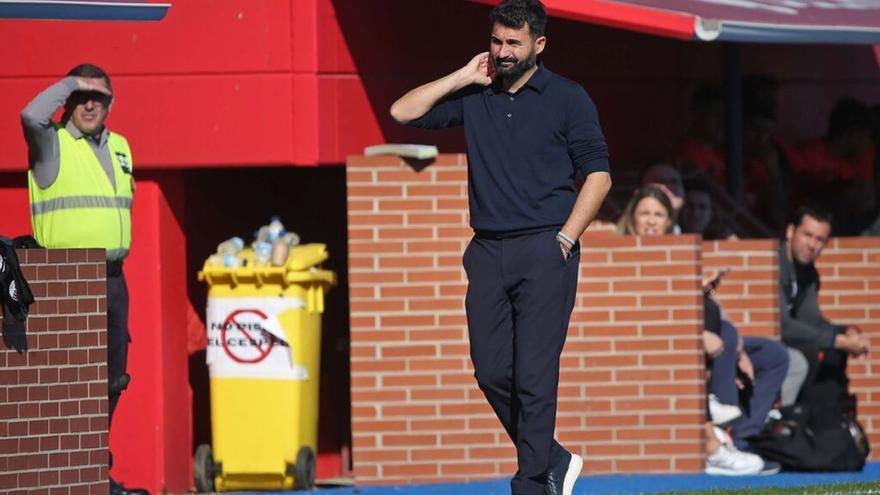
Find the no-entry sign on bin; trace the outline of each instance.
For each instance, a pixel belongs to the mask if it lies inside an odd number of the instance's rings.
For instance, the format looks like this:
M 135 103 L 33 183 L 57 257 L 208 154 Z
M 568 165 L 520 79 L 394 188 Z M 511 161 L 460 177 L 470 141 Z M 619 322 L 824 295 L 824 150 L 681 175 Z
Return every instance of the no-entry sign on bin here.
M 300 344 L 291 340 L 278 320 L 278 315 L 287 310 L 303 310 L 306 304 L 303 300 L 291 297 L 267 299 L 255 298 L 224 298 L 217 297 L 209 299 L 207 311 L 207 328 L 208 334 L 207 363 L 212 377 L 291 379 L 305 380 L 309 375 L 305 367 L 294 362 L 292 348 Z

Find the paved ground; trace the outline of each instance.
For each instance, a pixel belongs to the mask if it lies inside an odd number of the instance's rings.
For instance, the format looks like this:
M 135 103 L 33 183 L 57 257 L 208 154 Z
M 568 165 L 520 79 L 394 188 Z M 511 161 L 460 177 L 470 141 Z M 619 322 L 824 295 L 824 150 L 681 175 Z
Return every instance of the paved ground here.
M 769 486 L 778 487 L 805 486 L 836 483 L 863 482 L 876 482 L 880 492 L 880 462 L 867 464 L 862 473 L 851 473 L 829 474 L 824 473 L 808 474 L 785 473 L 769 476 L 723 477 L 698 474 L 664 475 L 613 475 L 582 477 L 575 486 L 574 495 L 626 494 L 686 491 L 716 489 L 752 488 Z M 325 489 L 320 491 L 330 495 L 401 495 L 405 494 L 422 495 L 510 495 L 508 480 L 502 479 L 482 482 L 422 485 L 374 486 Z M 297 492 L 273 492 L 291 494 Z

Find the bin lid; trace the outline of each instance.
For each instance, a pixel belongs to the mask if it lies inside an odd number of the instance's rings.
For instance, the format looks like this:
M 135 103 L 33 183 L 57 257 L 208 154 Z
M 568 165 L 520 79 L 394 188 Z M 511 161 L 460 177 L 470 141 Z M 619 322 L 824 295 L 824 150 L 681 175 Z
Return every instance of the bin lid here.
M 212 265 L 207 259 L 197 277 L 201 281 L 206 281 L 209 285 L 222 284 L 235 285 L 244 283 L 289 285 L 295 283 L 320 282 L 329 286 L 336 284 L 336 276 L 334 272 L 317 268 L 319 264 L 329 258 L 325 243 L 312 243 L 296 246 L 292 249 L 284 266 L 254 266 L 253 250 L 249 248 L 242 250 L 238 257 L 245 261 L 243 266 L 231 267 Z

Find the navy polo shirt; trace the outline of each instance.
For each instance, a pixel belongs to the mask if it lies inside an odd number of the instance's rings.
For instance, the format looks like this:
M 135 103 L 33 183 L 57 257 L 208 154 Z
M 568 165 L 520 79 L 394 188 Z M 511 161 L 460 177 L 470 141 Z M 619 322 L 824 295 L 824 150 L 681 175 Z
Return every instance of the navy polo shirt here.
M 408 122 L 411 126 L 430 129 L 464 126 L 467 147 L 471 227 L 478 231 L 501 233 L 531 232 L 560 227 L 568 220 L 577 196 L 574 184 L 575 174 L 587 175 L 593 172 L 610 170 L 607 147 L 599 122 L 595 105 L 580 85 L 540 66 L 523 87 L 515 93 L 508 93 L 499 82 L 487 87 L 474 85 L 458 91 L 437 104 L 421 118 Z

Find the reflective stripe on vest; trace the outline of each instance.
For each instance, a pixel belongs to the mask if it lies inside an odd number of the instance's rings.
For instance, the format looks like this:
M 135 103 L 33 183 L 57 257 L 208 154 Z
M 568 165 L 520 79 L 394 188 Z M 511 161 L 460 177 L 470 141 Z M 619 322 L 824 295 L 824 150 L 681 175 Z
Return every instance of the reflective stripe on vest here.
M 31 205 L 32 214 L 37 215 L 48 213 L 60 209 L 85 208 L 112 208 L 131 209 L 132 199 L 123 197 L 87 196 L 67 196 L 35 203 Z
M 134 185 L 132 170 L 133 164 L 129 147 L 124 137 L 110 132 L 107 143 L 116 184 L 112 183 L 86 138 L 74 139 L 61 124 L 56 124 L 60 159 L 58 175 L 53 183 L 45 188 L 40 188 L 30 170 L 28 178 L 32 225 L 35 239 L 43 246 L 49 248 L 102 248 L 106 250 L 108 260 L 121 260 L 128 254 L 131 240 L 131 210 Z

